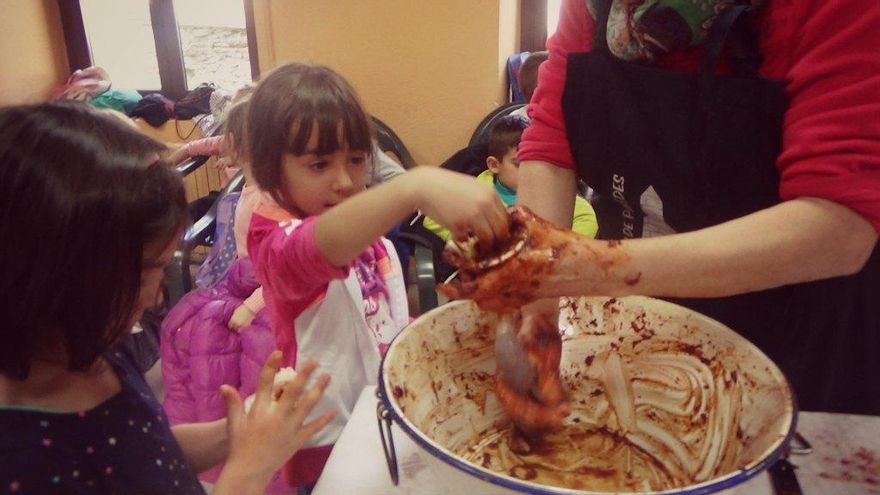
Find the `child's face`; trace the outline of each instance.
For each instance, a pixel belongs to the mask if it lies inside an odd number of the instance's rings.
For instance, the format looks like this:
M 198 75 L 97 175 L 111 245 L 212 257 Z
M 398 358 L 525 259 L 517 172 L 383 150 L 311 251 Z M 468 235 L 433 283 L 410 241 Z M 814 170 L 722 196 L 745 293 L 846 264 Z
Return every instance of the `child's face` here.
M 510 147 L 500 162 L 494 157 L 490 156 L 487 161 L 489 167 L 501 183 L 509 189 L 516 192 L 518 187 L 518 179 L 519 163 L 517 157 L 517 147 Z
M 164 277 L 164 269 L 170 263 L 180 237 L 179 233 L 172 237 L 171 241 L 166 244 L 164 239 L 147 245 L 144 251 L 143 264 L 141 275 L 141 283 L 137 301 L 131 319 L 131 327 L 139 320 L 146 309 L 157 306 L 163 302 L 162 281 Z
M 283 160 L 282 183 L 288 199 L 299 213 L 307 216 L 318 215 L 355 194 L 364 190 L 367 178 L 368 157 L 366 152 L 343 149 L 327 155 L 318 155 L 310 151 L 317 149 L 318 132 L 312 132 L 305 155 L 286 154 Z

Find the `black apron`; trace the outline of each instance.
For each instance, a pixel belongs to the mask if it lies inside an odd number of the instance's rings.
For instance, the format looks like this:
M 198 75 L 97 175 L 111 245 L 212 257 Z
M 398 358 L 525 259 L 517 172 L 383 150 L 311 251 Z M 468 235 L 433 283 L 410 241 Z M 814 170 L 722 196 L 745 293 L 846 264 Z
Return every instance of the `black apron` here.
M 599 239 L 619 239 L 654 235 L 663 230 L 683 232 L 718 224 L 779 203 L 779 181 L 775 163 L 781 148 L 782 121 L 785 108 L 784 84 L 756 76 L 760 60 L 747 6 L 732 6 L 718 17 L 707 39 L 702 69 L 695 74 L 654 68 L 620 60 L 608 51 L 606 29 L 610 1 L 600 3 L 592 52 L 569 54 L 562 106 L 569 139 L 579 176 L 597 192 L 595 207 L 599 223 Z M 880 249 L 876 248 L 863 270 L 855 275 L 717 299 L 670 299 L 725 323 L 757 345 L 777 363 L 794 386 L 799 406 L 805 410 L 880 414 Z M 732 73 L 716 77 L 716 66 L 726 45 Z

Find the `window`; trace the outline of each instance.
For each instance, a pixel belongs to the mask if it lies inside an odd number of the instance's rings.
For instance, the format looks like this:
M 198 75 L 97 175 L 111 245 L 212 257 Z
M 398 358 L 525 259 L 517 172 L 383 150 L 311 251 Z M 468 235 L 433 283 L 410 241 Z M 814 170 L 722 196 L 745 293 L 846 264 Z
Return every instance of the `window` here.
M 187 83 L 190 89 L 204 82 L 213 82 L 224 88 L 232 90 L 252 81 L 247 39 L 245 12 L 241 0 L 174 0 L 174 9 L 178 25 Z
M 255 79 L 259 73 L 257 62 L 251 0 L 58 0 L 64 29 L 71 71 L 97 64 L 108 71 L 116 88 L 158 91 L 173 99 L 180 98 L 187 90 L 205 82 L 213 82 L 226 89 L 233 90 Z
M 157 89 L 161 87 L 156 50 L 150 18 L 150 11 L 148 2 L 115 2 L 111 0 L 81 0 L 82 17 L 93 64 L 105 68 L 112 77 L 115 87 L 138 89 Z
M 558 23 L 561 4 L 561 0 L 547 0 L 546 19 L 546 29 L 547 37 L 552 36 L 556 29 Z

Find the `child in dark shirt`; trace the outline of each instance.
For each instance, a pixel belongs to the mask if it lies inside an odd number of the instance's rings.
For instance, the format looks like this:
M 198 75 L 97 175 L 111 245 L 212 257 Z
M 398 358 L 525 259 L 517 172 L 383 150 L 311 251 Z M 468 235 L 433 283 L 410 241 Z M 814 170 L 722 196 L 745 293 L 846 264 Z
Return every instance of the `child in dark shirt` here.
M 61 102 L 0 109 L 0 274 L 0 336 L 5 344 L 0 347 L 0 490 L 13 493 L 204 493 L 194 473 L 226 460 L 226 467 L 216 485 L 215 493 L 260 493 L 275 470 L 335 415 L 330 411 L 304 426 L 303 419 L 320 397 L 329 377 L 317 378 L 315 386 L 305 391 L 305 382 L 317 364 L 304 363 L 296 379 L 272 389 L 281 354 L 274 353 L 263 368 L 254 406 L 245 414 L 238 394 L 229 387 L 224 388 L 228 417 L 209 423 L 171 426 L 128 352 L 117 345 L 145 309 L 161 301 L 160 283 L 187 217 L 181 178 L 158 161 L 160 145 L 129 127 L 82 104 Z

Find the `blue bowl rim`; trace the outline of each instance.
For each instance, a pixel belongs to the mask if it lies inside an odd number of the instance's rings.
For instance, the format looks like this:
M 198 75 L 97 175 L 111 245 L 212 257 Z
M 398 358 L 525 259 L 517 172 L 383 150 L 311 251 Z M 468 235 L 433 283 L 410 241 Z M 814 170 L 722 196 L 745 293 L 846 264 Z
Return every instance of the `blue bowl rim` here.
M 469 462 L 454 456 L 439 448 L 400 414 L 397 407 L 392 403 L 385 387 L 384 376 L 385 361 L 394 343 L 407 330 L 407 327 L 394 337 L 380 363 L 377 386 L 378 396 L 396 424 L 417 444 L 434 457 L 457 469 L 486 482 L 518 492 L 533 495 L 608 495 L 608 492 L 593 492 L 540 485 L 484 470 Z M 750 467 L 733 472 L 715 481 L 711 480 L 699 484 L 657 492 L 633 492 L 634 495 L 702 495 L 717 492 L 740 484 L 756 476 L 779 460 L 795 435 L 799 411 L 797 398 L 790 382 L 780 369 L 780 373 L 786 381 L 790 394 L 792 410 L 792 417 L 789 428 L 781 442 L 766 457 Z M 679 305 L 661 300 L 662 302 L 675 306 Z M 437 311 L 439 307 L 430 312 Z

